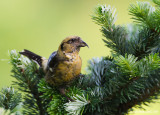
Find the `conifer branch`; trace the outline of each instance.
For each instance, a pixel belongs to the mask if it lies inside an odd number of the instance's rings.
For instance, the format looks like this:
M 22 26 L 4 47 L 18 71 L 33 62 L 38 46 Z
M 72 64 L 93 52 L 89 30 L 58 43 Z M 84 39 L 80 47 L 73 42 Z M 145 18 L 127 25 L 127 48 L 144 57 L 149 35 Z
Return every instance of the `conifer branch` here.
M 11 114 L 12 113 L 18 113 L 19 110 L 17 110 L 17 107 L 19 109 L 18 107 L 22 101 L 22 97 L 20 93 L 19 93 L 15 90 L 13 89 L 15 88 L 10 87 L 6 88 L 2 88 L 2 90 L 0 92 L 0 108 L 2 109 L 3 107 L 4 111 L 6 111 Z M 1 111 L 0 113 L 1 115 Z
M 146 88 L 143 93 L 143 94 L 138 97 L 136 98 L 138 99 L 135 99 L 131 100 L 126 103 L 120 104 L 119 106 L 116 114 L 120 114 L 123 110 L 124 113 L 128 112 L 128 110 L 137 105 L 141 106 L 139 105 L 148 101 L 150 102 L 154 100 L 152 99 L 157 99 L 158 95 L 159 95 L 160 87 L 160 82 L 156 84 L 154 86 L 150 88 Z
M 60 94 L 56 87 L 51 86 L 45 82 L 44 77 L 44 73 L 38 68 L 36 63 L 20 55 L 14 50 L 10 53 L 12 67 L 12 76 L 18 80 L 13 83 L 19 85 L 18 89 L 23 92 L 25 92 L 25 96 L 23 98 L 24 102 L 23 103 L 24 111 L 22 112 L 29 114 L 41 114 L 39 115 L 56 114 L 60 115 L 69 114 L 87 114 L 95 115 L 126 114 L 129 110 L 129 109 L 135 106 L 146 102 L 150 102 L 154 99 L 159 95 L 160 83 L 160 58 L 158 53 L 160 52 L 160 20 L 159 22 L 160 17 L 159 0 L 152 0 L 158 6 L 154 7 L 147 2 L 137 2 L 137 4 L 131 4 L 129 10 L 136 24 L 130 24 L 126 26 L 122 25 L 115 25 L 116 17 L 116 10 L 109 6 L 103 5 L 99 5 L 92 16 L 93 21 L 97 24 L 101 26 L 101 31 L 104 37 L 103 41 L 105 42 L 106 46 L 112 49 L 113 54 L 111 57 L 99 58 L 94 58 L 89 61 L 89 65 L 87 69 L 87 75 L 77 78 L 70 86 L 66 87 L 66 96 L 74 100 L 70 103 L 64 96 Z M 5 105 L 6 108 L 10 107 Z
M 23 92 L 25 92 L 24 100 L 26 100 L 22 103 L 24 103 L 23 107 L 25 108 L 23 112 L 28 114 L 28 113 L 44 115 L 46 112 L 46 110 L 44 108 L 43 101 L 40 97 L 41 93 L 38 92 L 38 88 L 37 84 L 38 84 L 40 79 L 44 76 L 43 72 L 40 70 L 38 70 L 37 64 L 34 62 L 23 56 L 19 54 L 14 50 L 12 50 L 10 54 L 11 61 L 10 62 L 12 65 L 13 66 L 12 71 L 13 75 L 12 76 L 18 80 L 16 81 L 14 81 L 14 85 L 18 85 L 19 86 L 18 89 Z

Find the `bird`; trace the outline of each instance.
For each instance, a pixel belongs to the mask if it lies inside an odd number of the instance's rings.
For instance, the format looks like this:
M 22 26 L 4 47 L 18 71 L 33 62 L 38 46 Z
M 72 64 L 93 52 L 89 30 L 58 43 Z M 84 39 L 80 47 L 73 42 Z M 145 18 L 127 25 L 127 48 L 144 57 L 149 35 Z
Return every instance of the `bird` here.
M 48 59 L 47 59 L 44 57 L 38 55 L 26 49 L 23 50 L 25 51 L 19 52 L 19 53 L 23 55 L 28 57 L 28 58 L 33 60 L 38 63 L 38 64 L 43 70 L 45 74 L 45 81 L 51 85 L 55 87 L 61 87 L 59 91 L 63 93 L 61 94 L 65 94 L 64 90 L 63 86 L 64 87 L 72 82 L 75 78 L 81 74 L 81 70 L 82 62 L 81 58 L 79 55 L 80 48 L 83 47 L 87 46 L 89 48 L 88 44 L 82 40 L 79 36 L 69 36 L 64 39 L 59 46 L 57 51 L 55 51 L 50 55 Z

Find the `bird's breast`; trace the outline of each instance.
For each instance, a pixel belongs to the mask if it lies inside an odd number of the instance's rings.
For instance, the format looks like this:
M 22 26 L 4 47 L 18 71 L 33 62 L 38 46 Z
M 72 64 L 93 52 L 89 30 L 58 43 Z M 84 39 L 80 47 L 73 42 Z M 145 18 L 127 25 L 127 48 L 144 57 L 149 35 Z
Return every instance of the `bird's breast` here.
M 67 82 L 68 81 L 72 80 L 73 78 L 78 76 L 81 72 L 81 64 L 82 66 L 81 58 L 78 56 L 72 56 L 72 57 L 68 59 L 70 60 L 64 61 L 59 63 L 57 70 L 57 72 L 60 74 L 64 74 L 61 76 L 63 80 Z
M 46 76 L 49 77 L 48 81 L 52 83 L 50 84 L 57 85 L 61 85 L 69 83 L 71 81 L 78 76 L 81 72 L 81 67 L 82 63 L 81 59 L 79 55 L 66 55 L 68 56 L 67 59 L 68 60 L 62 61 L 59 62 L 54 70 L 54 73 L 50 76 L 52 77 Z

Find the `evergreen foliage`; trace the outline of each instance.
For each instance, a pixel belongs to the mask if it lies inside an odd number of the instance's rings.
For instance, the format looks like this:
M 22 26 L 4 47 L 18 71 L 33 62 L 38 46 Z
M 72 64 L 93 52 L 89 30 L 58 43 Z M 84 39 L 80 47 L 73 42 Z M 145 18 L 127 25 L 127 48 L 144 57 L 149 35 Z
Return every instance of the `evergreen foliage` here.
M 40 98 L 40 94 L 41 95 L 38 91 L 38 87 L 37 84 L 38 84 L 40 79 L 44 77 L 44 75 L 40 68 L 39 70 L 38 67 L 36 63 L 28 59 L 28 58 L 21 55 L 17 52 L 14 50 L 13 49 L 10 53 L 10 57 L 11 59 L 10 63 L 11 63 L 13 67 L 12 68 L 12 77 L 16 78 L 16 81 L 13 81 L 13 85 L 17 85 L 19 86 L 18 89 L 26 94 L 23 97 L 24 100 L 23 105 L 24 110 L 23 111 L 24 114 L 32 114 L 32 115 L 36 114 L 45 115 L 45 107 L 42 102 L 44 101 Z
M 23 99 L 24 114 L 57 115 L 64 115 L 68 114 L 73 115 L 120 115 L 126 114 L 130 111 L 132 107 L 137 107 L 141 108 L 141 105 L 144 104 L 150 103 L 157 99 L 160 93 L 160 46 L 160 0 L 152 0 L 156 4 L 154 8 L 149 2 L 138 2 L 135 4 L 131 4 L 129 8 L 129 12 L 132 16 L 135 23 L 134 24 L 122 25 L 115 25 L 116 17 L 116 10 L 110 6 L 102 5 L 97 6 L 92 16 L 93 21 L 101 27 L 101 31 L 104 38 L 105 45 L 112 49 L 112 55 L 113 56 L 109 57 L 94 58 L 88 61 L 87 74 L 85 75 L 80 75 L 78 79 L 73 82 L 70 86 L 66 87 L 66 96 L 74 101 L 68 101 L 68 99 L 60 94 L 56 87 L 51 86 L 45 82 L 44 78 L 44 74 L 41 69 L 39 69 L 36 63 L 30 60 L 25 57 L 21 56 L 14 50 L 10 53 L 12 67 L 12 76 L 17 79 L 14 82 L 14 84 L 19 86 L 18 89 L 23 92 L 25 92 Z
M 43 95 L 41 95 L 41 99 L 43 99 L 43 103 L 45 103 L 47 110 L 48 114 L 55 115 L 53 114 L 58 115 L 64 115 L 66 112 L 63 105 L 67 102 L 65 98 L 66 97 L 61 96 L 57 89 L 53 87 L 46 83 L 44 79 L 42 79 L 38 85 L 39 87 L 38 91 L 43 93 Z
M 0 108 L 5 108 L 4 109 L 2 112 L 2 109 L 0 109 L 0 114 L 5 114 L 3 115 L 8 114 L 14 113 L 17 114 L 19 113 L 17 109 L 21 109 L 17 107 L 21 104 L 20 103 L 22 100 L 21 96 L 22 98 L 21 94 L 14 90 L 14 88 L 10 87 L 6 88 L 2 88 L 2 90 L 0 92 Z

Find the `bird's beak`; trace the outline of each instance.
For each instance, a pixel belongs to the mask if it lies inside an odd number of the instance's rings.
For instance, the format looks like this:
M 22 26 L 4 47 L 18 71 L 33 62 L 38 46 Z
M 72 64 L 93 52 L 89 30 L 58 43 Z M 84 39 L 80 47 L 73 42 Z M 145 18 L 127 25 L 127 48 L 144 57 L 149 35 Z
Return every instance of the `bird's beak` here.
M 83 47 L 87 46 L 89 48 L 88 44 L 86 43 L 82 40 L 81 41 L 79 47 Z

